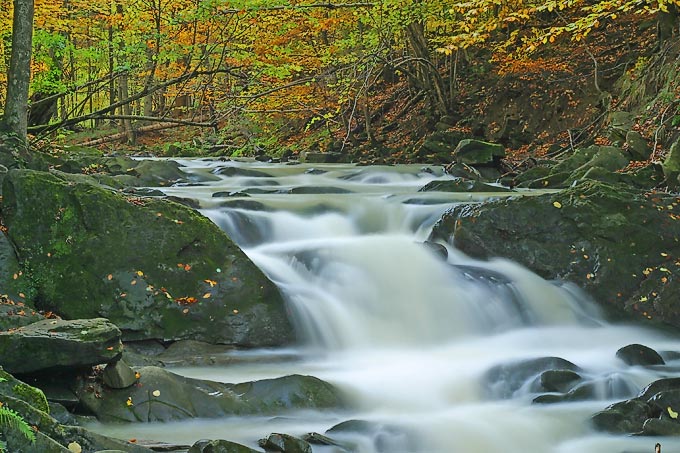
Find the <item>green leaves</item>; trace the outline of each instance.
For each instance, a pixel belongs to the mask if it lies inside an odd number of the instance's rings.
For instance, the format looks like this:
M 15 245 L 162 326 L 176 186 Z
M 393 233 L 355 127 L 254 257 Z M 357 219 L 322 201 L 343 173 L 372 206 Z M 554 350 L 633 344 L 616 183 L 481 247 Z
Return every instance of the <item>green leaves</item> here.
M 8 430 L 15 431 L 32 443 L 35 442 L 36 438 L 35 434 L 32 429 L 21 415 L 15 411 L 3 405 L 0 408 L 0 428 L 4 431 Z

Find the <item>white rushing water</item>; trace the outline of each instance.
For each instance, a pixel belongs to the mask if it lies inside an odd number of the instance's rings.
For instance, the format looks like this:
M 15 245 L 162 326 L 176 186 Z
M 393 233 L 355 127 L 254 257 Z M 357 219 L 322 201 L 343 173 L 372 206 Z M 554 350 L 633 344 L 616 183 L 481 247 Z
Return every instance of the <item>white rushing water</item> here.
M 471 452 L 502 453 L 651 452 L 656 441 L 662 440 L 665 451 L 680 451 L 679 440 L 606 436 L 590 430 L 588 418 L 612 402 L 635 395 L 641 387 L 661 377 L 680 376 L 672 365 L 662 370 L 627 366 L 615 357 L 616 350 L 630 343 L 641 343 L 660 351 L 680 351 L 680 340 L 638 327 L 607 324 L 577 288 L 545 281 L 506 259 L 482 263 L 468 258 L 445 244 L 449 256 L 442 258 L 441 249 L 423 245 L 435 221 L 454 204 L 476 202 L 508 194 L 418 192 L 428 181 L 449 179 L 439 168 L 423 169 L 417 166 L 378 167 L 282 165 L 189 160 L 180 162 L 198 183 L 194 185 L 163 189 L 167 194 L 199 200 L 203 213 L 225 230 L 280 288 L 292 310 L 300 342 L 296 360 L 286 361 L 262 361 L 226 367 L 176 369 L 183 375 L 226 382 L 238 382 L 297 373 L 313 375 L 339 386 L 353 402 L 353 409 L 342 413 L 295 413 L 273 418 L 241 418 L 106 428 L 105 432 L 123 437 L 155 438 L 190 444 L 201 438 L 223 438 L 255 446 L 256 440 L 274 431 L 299 435 L 310 431 L 323 432 L 337 423 L 351 419 L 372 421 L 378 428 L 364 435 L 332 435 L 357 441 L 361 452 Z M 536 395 L 527 384 L 498 396 L 483 385 L 483 376 L 491 367 L 516 361 L 550 356 L 566 359 L 583 368 L 581 375 L 596 386 L 595 397 L 587 401 L 557 404 L 531 404 Z M 267 173 L 218 176 L 227 167 Z M 315 447 L 315 452 L 335 450 Z

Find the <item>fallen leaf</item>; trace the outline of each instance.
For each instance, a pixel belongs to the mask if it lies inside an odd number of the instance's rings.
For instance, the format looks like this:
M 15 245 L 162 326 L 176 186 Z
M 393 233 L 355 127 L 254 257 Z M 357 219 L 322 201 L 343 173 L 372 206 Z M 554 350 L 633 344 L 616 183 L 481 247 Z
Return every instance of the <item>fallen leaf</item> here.
M 159 397 L 161 393 L 160 390 L 154 390 L 152 393 L 153 396 L 155 397 Z
M 108 274 L 107 276 L 107 280 L 111 281 L 113 279 L 113 275 L 112 274 Z
M 180 297 L 173 300 L 180 305 L 189 305 L 197 303 L 198 301 L 199 300 L 194 297 Z
M 217 282 L 213 280 L 205 279 L 204 282 L 209 284 L 211 288 L 217 285 Z
M 562 204 L 558 201 L 553 202 L 553 204 L 554 207 L 559 209 L 562 208 Z
M 135 378 L 138 379 L 142 376 L 141 375 L 139 372 L 135 372 Z
M 76 442 L 70 442 L 67 447 L 70 452 L 75 453 L 81 453 L 82 451 L 82 447 Z
M 184 264 L 184 270 L 188 272 L 189 271 L 191 270 L 192 266 L 190 264 L 186 264 L 185 266 Z
M 126 406 L 131 407 L 129 406 L 133 406 L 132 398 L 130 397 L 129 396 L 126 402 Z
M 203 299 L 207 299 L 211 297 L 211 293 L 208 292 L 203 295 Z
M 673 410 L 669 405 L 667 408 L 667 409 L 669 416 L 673 419 L 677 419 L 679 414 Z
M 234 314 L 238 314 L 240 312 L 236 309 L 234 309 L 233 312 Z
M 141 277 L 145 274 L 143 272 L 138 270 L 136 273 L 139 277 Z

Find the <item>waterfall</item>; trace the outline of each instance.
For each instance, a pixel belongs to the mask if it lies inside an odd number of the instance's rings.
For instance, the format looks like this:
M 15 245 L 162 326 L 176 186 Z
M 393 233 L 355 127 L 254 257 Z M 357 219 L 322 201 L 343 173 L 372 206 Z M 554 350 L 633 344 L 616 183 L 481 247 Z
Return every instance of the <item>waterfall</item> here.
M 447 244 L 425 244 L 432 226 L 446 210 L 460 203 L 476 203 L 517 194 L 504 192 L 470 193 L 418 192 L 430 181 L 452 179 L 438 167 L 400 166 L 391 167 L 321 166 L 228 162 L 207 159 L 179 161 L 197 183 L 162 189 L 169 195 L 190 198 L 200 203 L 201 212 L 218 224 L 279 287 L 290 309 L 301 340 L 300 361 L 239 368 L 183 370 L 188 375 L 226 381 L 284 374 L 293 372 L 313 374 L 342 388 L 354 402 L 350 414 L 304 414 L 283 422 L 288 433 L 327 429 L 339 421 L 357 418 L 380 426 L 368 434 L 349 436 L 361 452 L 449 453 L 454 452 L 524 453 L 529 452 L 575 453 L 585 451 L 652 451 L 644 440 L 599 435 L 589 430 L 588 417 L 616 399 L 628 398 L 654 379 L 679 373 L 626 366 L 614 356 L 617 349 L 630 343 L 642 343 L 659 350 L 680 350 L 680 341 L 639 327 L 608 324 L 581 290 L 563 282 L 548 282 L 508 260 L 473 261 Z M 508 387 L 502 395 L 488 391 L 488 372 L 495 367 L 543 357 L 558 357 L 574 363 L 593 394 L 581 402 L 545 405 L 530 404 L 536 393 L 532 380 L 509 387 L 510 382 L 500 381 L 493 384 Z M 176 436 L 185 429 L 189 438 L 201 430 L 235 440 L 264 422 L 237 418 L 228 423 L 205 422 L 171 428 Z

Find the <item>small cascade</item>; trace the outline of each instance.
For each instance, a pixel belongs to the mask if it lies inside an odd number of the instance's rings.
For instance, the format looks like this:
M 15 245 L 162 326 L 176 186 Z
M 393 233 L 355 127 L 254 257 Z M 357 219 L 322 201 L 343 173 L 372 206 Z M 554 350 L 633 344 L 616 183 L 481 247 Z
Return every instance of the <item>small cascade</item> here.
M 615 357 L 616 350 L 632 342 L 642 343 L 659 350 L 680 350 L 679 341 L 641 328 L 607 324 L 586 295 L 569 283 L 549 282 L 508 260 L 479 261 L 468 258 L 447 244 L 425 244 L 433 225 L 451 206 L 508 196 L 514 193 L 473 193 L 418 192 L 430 181 L 452 179 L 438 167 L 422 168 L 417 166 L 363 167 L 342 164 L 317 166 L 186 160 L 180 162 L 198 185 L 163 189 L 167 194 L 199 201 L 202 212 L 220 226 L 279 287 L 291 310 L 302 344 L 298 362 L 268 364 L 265 369 L 273 376 L 296 373 L 311 374 L 339 386 L 353 401 L 353 408 L 338 421 L 333 414 L 312 413 L 279 420 L 291 434 L 323 430 L 342 420 L 360 419 L 376 428 L 370 432 L 352 435 L 339 433 L 333 437 L 354 442 L 360 452 L 456 453 L 461 452 L 518 453 L 535 452 L 574 453 L 584 451 L 642 451 L 640 441 L 593 434 L 588 425 L 588 417 L 615 400 L 631 397 L 643 386 L 663 375 L 657 369 L 626 366 Z M 488 382 L 490 370 L 514 370 L 519 363 L 554 359 L 573 365 L 581 380 L 583 399 L 563 404 L 531 404 L 538 394 L 539 372 L 498 373 L 492 383 Z M 238 439 L 238 433 L 252 432 L 260 421 L 236 417 L 223 428 L 207 421 L 202 429 L 192 424 L 192 435 L 203 429 L 211 433 L 202 436 Z M 233 366 L 220 378 L 215 370 L 187 370 L 192 376 L 229 381 L 235 376 Z M 237 376 L 262 378 L 264 368 L 240 368 Z

